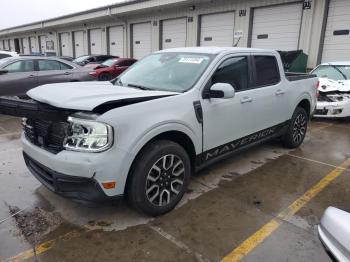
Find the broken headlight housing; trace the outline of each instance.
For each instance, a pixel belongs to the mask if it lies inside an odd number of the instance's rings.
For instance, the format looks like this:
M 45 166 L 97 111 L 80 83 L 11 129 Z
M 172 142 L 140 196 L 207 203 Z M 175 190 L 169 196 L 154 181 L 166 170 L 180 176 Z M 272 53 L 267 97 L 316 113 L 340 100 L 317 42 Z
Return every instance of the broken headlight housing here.
M 104 123 L 88 120 L 71 117 L 69 116 L 68 121 L 70 125 L 69 131 L 64 143 L 64 148 L 67 150 L 83 152 L 100 152 L 104 151 L 108 149 L 112 146 L 113 142 L 113 129 L 111 126 Z

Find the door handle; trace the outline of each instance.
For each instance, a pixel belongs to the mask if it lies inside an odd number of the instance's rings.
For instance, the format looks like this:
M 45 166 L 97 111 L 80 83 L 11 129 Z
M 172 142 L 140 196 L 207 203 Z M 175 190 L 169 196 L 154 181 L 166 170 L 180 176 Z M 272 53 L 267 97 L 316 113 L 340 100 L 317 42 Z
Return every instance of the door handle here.
M 29 75 L 28 78 L 34 78 L 36 76 L 34 75 Z
M 71 75 L 71 73 L 69 72 L 65 72 L 64 75 Z
M 249 97 L 243 97 L 240 101 L 242 104 L 247 103 L 249 103 L 253 101 L 253 99 Z
M 280 96 L 278 95 L 283 95 L 285 92 L 283 90 L 279 89 L 275 92 L 275 95 Z

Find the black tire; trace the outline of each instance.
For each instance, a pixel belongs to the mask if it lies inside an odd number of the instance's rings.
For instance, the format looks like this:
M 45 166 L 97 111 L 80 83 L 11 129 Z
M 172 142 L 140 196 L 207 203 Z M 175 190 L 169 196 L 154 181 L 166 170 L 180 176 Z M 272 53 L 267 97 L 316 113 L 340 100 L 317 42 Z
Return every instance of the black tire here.
M 109 73 L 103 73 L 99 75 L 98 80 L 101 81 L 109 81 L 113 78 L 112 77 Z
M 302 144 L 306 134 L 307 130 L 308 122 L 309 118 L 304 108 L 300 107 L 297 107 L 293 114 L 291 121 L 286 132 L 282 138 L 282 142 L 285 147 L 293 149 L 298 147 Z
M 166 140 L 160 140 L 151 143 L 145 147 L 136 159 L 130 174 L 130 178 L 128 182 L 127 195 L 130 203 L 139 211 L 151 216 L 157 216 L 168 212 L 174 208 L 182 198 L 187 188 L 191 174 L 191 166 L 189 157 L 187 153 L 179 144 Z

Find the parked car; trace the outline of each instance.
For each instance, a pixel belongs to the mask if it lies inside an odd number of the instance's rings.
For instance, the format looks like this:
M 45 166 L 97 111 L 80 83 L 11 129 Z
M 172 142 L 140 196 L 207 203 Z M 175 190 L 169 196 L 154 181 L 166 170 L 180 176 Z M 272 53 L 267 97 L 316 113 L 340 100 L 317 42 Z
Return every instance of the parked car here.
M 1 51 L 0 49 L 0 60 L 4 58 L 11 57 L 16 57 L 18 56 L 17 52 L 7 51 Z
M 335 261 L 346 262 L 350 262 L 350 213 L 344 211 L 334 207 L 328 207 L 323 215 L 321 219 L 320 225 L 318 227 L 318 233 L 321 240 L 325 248 L 334 260 Z
M 25 117 L 23 142 L 24 158 L 29 169 L 37 179 L 51 190 L 64 196 L 85 201 L 98 201 L 117 198 L 127 193 L 128 199 L 136 209 L 153 216 L 165 213 L 174 208 L 186 192 L 190 177 L 193 172 L 217 160 L 248 147 L 278 137 L 287 148 L 296 148 L 302 144 L 308 127 L 308 120 L 316 106 L 316 77 L 308 74 L 285 74 L 279 53 L 269 50 L 227 47 L 228 48 L 197 47 L 163 50 L 150 55 L 135 64 L 112 82 L 69 83 L 38 87 L 26 93 L 33 99 L 29 101 L 0 99 L 0 113 Z M 34 126 L 42 127 L 38 131 Z
M 104 62 L 100 65 L 94 68 L 94 71 L 91 71 L 89 74 L 94 77 L 101 81 L 108 81 L 118 76 L 138 60 L 127 58 L 112 58 L 114 59 L 109 59 Z
M 333 62 L 331 63 L 324 63 L 316 67 L 311 73 L 317 75 L 319 78 L 319 85 L 318 90 L 319 92 L 317 104 L 317 109 L 314 116 L 316 117 L 337 118 L 341 118 L 350 117 L 350 62 Z
M 115 58 L 120 58 L 116 56 L 106 55 L 83 55 L 73 60 L 73 62 L 77 64 L 83 66 L 92 63 L 96 64 L 100 64 L 108 59 Z
M 89 74 L 90 70 L 87 69 L 73 63 L 59 59 L 50 57 L 32 57 L 28 56 L 24 57 L 19 56 L 15 57 L 5 58 L 0 61 L 0 96 L 24 96 L 28 90 L 41 85 L 52 83 L 83 81 L 95 80 Z

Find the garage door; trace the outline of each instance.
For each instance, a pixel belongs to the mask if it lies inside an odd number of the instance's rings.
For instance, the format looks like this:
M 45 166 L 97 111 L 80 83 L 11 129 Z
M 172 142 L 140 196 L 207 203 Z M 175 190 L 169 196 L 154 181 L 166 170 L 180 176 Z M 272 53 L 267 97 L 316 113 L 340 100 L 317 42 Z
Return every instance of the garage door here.
M 210 14 L 201 16 L 200 29 L 200 46 L 233 46 L 234 42 L 233 34 L 234 34 L 234 12 L 228 12 L 226 13 Z
M 39 42 L 40 44 L 39 49 L 41 53 L 45 53 L 46 49 L 46 37 L 45 35 L 41 35 L 40 37 L 39 35 Z
M 61 55 L 64 56 L 69 56 L 71 55 L 70 46 L 70 42 L 69 33 L 60 33 L 59 38 L 60 36 L 60 47 Z
M 161 32 L 162 39 L 162 43 L 161 48 L 163 49 L 181 47 L 185 47 L 186 45 L 187 31 L 187 19 L 185 18 L 180 18 L 178 19 L 174 19 L 166 20 L 162 21 Z
M 4 41 L 2 40 L 0 40 L 0 50 L 4 50 L 5 49 L 4 46 Z
M 109 37 L 108 35 L 109 43 L 109 54 L 121 57 L 123 57 L 124 51 L 124 31 L 123 26 L 116 26 L 114 27 L 110 27 L 109 30 Z
M 31 53 L 30 50 L 29 42 L 28 38 L 22 38 L 23 53 L 25 54 L 29 54 Z
M 30 42 L 31 52 L 38 52 L 38 45 L 36 37 L 30 37 Z
M 257 48 L 261 48 L 281 50 L 285 51 L 290 50 L 298 50 L 298 45 L 302 15 L 302 4 L 298 3 L 296 4 L 280 5 L 271 7 L 257 8 L 254 10 L 253 25 L 251 46 Z
M 77 31 L 73 33 L 74 39 L 74 56 L 77 57 L 84 55 L 86 55 L 85 51 L 84 40 L 84 32 L 82 31 Z
M 90 33 L 90 53 L 93 54 L 102 54 L 102 30 L 100 29 L 93 29 L 89 31 Z
M 11 51 L 15 51 L 15 48 L 14 39 L 10 39 L 9 42 L 10 45 L 9 48 Z
M 322 58 L 322 62 L 339 61 L 350 61 L 350 0 L 331 0 L 329 8 L 324 44 Z
M 9 40 L 5 39 L 7 40 L 4 40 L 4 46 L 5 50 L 9 50 Z
M 132 57 L 138 59 L 139 59 L 152 52 L 151 43 L 151 23 L 141 23 L 139 24 L 133 24 L 132 27 Z

